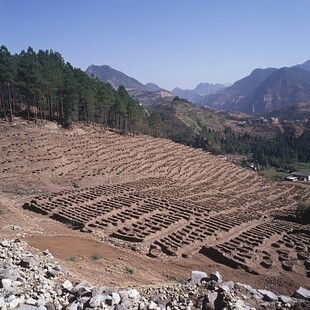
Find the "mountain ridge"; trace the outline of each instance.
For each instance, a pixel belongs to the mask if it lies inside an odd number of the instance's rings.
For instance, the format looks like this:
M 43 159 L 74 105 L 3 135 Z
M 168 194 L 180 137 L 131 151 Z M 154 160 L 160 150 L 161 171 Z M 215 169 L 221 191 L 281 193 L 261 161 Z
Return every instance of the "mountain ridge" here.
M 200 104 L 201 101 L 204 96 L 214 93 L 216 93 L 225 88 L 225 86 L 219 83 L 215 84 L 205 83 L 201 82 L 193 89 L 182 89 L 178 87 L 175 87 L 171 92 L 178 97 L 186 99 L 194 103 Z
M 125 87 L 127 91 L 150 91 L 150 89 L 146 86 L 134 78 L 129 76 L 124 73 L 113 68 L 108 65 L 102 65 L 100 66 L 96 65 L 92 65 L 87 68 L 85 72 L 90 76 L 92 77 L 99 78 L 102 82 L 109 83 L 110 83 L 113 88 L 117 89 L 121 85 Z
M 255 115 L 266 113 L 305 101 L 310 100 L 310 60 L 305 62 L 291 67 L 275 68 L 256 68 L 247 76 L 237 81 L 233 85 L 226 87 L 221 84 L 200 83 L 193 89 L 183 89 L 176 87 L 170 92 L 151 82 L 145 85 L 132 77 L 107 65 L 98 66 L 93 64 L 87 68 L 86 72 L 89 76 L 97 78 L 106 83 L 110 83 L 116 90 L 120 85 L 124 86 L 130 95 L 137 100 L 145 107 L 150 107 L 154 104 L 158 104 L 167 99 L 172 100 L 174 96 L 186 99 L 198 105 L 206 105 L 216 109 L 219 109 L 242 112 Z
M 205 96 L 203 103 L 212 107 L 226 110 L 237 111 L 253 114 L 261 114 L 275 110 L 301 102 L 310 100 L 310 70 L 307 70 L 310 65 L 310 61 L 307 61 L 303 64 L 291 67 L 258 69 L 253 70 L 251 74 L 242 79 L 237 81 L 231 86 L 216 94 Z

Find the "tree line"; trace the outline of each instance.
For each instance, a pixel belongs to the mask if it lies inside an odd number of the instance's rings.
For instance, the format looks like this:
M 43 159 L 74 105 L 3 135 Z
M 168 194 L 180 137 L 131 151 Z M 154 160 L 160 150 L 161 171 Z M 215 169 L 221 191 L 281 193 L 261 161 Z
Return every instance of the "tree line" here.
M 23 50 L 18 54 L 12 55 L 5 46 L 0 46 L 0 114 L 2 118 L 10 120 L 15 116 L 24 116 L 28 121 L 32 120 L 36 122 L 41 119 L 56 120 L 65 127 L 70 127 L 73 122 L 78 121 L 89 123 L 93 122 L 126 131 L 141 131 L 146 114 L 143 108 L 133 99 L 129 96 L 125 88 L 121 86 L 116 90 L 110 85 L 90 77 L 80 69 L 74 67 L 63 59 L 60 53 L 50 50 L 40 50 L 36 53 L 30 46 L 27 50 Z

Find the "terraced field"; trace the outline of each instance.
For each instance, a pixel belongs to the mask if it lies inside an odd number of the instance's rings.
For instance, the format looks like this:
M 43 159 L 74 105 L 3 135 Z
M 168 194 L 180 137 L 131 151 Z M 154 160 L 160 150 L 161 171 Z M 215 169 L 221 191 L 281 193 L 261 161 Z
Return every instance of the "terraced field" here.
M 283 185 L 268 182 L 259 177 L 256 173 L 236 166 L 199 150 L 176 144 L 170 141 L 143 136 L 124 136 L 90 127 L 79 128 L 69 131 L 45 125 L 40 127 L 20 125 L 18 128 L 7 128 L 3 126 L 1 130 L 0 160 L 1 186 L 7 188 L 16 184 L 17 180 L 25 179 L 30 184 L 35 184 L 43 193 L 30 197 L 23 207 L 51 218 L 69 224 L 86 232 L 99 231 L 107 236 L 127 242 L 143 245 L 144 253 L 152 257 L 178 256 L 189 257 L 195 252 L 200 252 L 213 260 L 234 268 L 242 268 L 247 271 L 256 274 L 285 271 L 295 273 L 302 277 L 310 277 L 310 227 L 283 220 L 296 209 L 296 198 L 308 198 L 310 192 L 295 185 Z M 50 184 L 53 191 L 44 190 L 46 184 Z

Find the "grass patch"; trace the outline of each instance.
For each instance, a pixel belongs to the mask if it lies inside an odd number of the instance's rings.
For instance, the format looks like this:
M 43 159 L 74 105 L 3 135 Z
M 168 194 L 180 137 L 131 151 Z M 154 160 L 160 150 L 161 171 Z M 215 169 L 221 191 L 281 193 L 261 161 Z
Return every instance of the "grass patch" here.
M 306 162 L 295 162 L 293 165 L 294 169 L 300 171 L 310 171 L 310 163 Z
M 262 170 L 259 173 L 259 175 L 269 180 L 276 181 L 283 181 L 285 177 L 286 177 L 290 174 L 289 173 L 277 171 L 277 170 L 273 168 L 268 168 L 270 169 Z
M 185 281 L 184 279 L 176 277 L 175 275 L 166 275 L 167 280 L 173 282 L 180 283 L 184 283 Z
M 76 262 L 78 259 L 78 257 L 74 256 L 70 256 L 68 259 L 68 261 L 72 262 Z
M 92 260 L 99 260 L 103 258 L 98 254 L 93 254 L 91 257 Z
M 128 274 L 132 275 L 134 273 L 134 269 L 130 267 L 126 266 L 125 268 L 125 272 Z

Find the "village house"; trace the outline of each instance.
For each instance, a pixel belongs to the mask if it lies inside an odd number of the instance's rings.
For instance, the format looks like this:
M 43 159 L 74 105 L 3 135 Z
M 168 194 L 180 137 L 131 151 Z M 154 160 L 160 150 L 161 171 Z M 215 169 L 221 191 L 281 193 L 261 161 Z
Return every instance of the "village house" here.
M 293 173 L 292 171 L 291 176 L 297 178 L 299 180 L 306 181 L 310 181 L 310 172 L 306 172 L 296 171 L 294 172 Z

